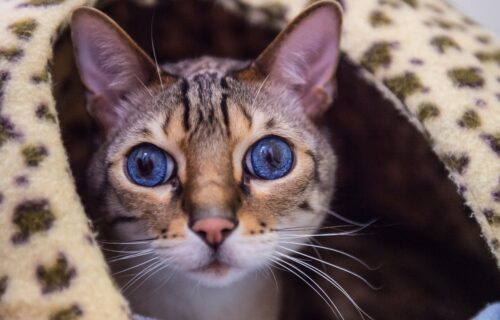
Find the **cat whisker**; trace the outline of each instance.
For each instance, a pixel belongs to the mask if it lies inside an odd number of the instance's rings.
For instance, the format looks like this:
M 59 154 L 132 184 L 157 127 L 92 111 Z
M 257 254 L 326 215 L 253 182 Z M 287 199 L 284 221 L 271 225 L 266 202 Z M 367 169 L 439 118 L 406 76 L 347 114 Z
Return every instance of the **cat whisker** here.
M 170 275 L 161 281 L 161 282 L 156 288 L 151 291 L 151 293 L 155 293 L 156 292 L 162 287 L 166 284 L 168 283 L 168 281 L 174 277 L 176 273 L 176 270 L 172 270 L 174 271 L 171 271 Z M 162 270 L 167 268 L 169 265 L 170 264 L 165 264 L 164 268 Z M 159 270 L 158 272 L 160 272 Z
M 375 222 L 379 220 L 378 218 L 375 218 L 371 220 L 366 223 L 362 223 L 345 217 L 335 212 L 328 208 L 324 207 L 320 208 L 326 213 L 344 222 L 360 227 L 371 225 L 375 223 Z
M 98 243 L 105 244 L 117 245 L 139 244 L 149 243 L 154 240 L 156 240 L 159 238 L 157 237 L 152 237 L 154 238 L 149 238 L 133 240 L 129 241 L 112 241 L 98 240 Z
M 170 272 L 167 277 L 160 279 L 159 284 L 156 286 L 151 290 L 149 290 L 146 292 L 143 291 L 143 293 L 140 298 L 141 299 L 141 303 L 146 303 L 147 305 L 151 296 L 157 293 L 159 289 L 161 289 L 164 285 L 168 283 L 170 279 L 171 279 L 175 276 L 176 272 L 175 270 L 170 270 Z M 154 272 L 157 274 L 161 272 L 165 269 L 168 268 L 169 264 L 164 264 L 164 266 Z M 145 283 L 148 280 L 146 279 L 141 285 Z
M 288 251 L 301 256 L 304 257 L 320 262 L 329 266 L 347 273 L 355 277 L 360 280 L 373 290 L 380 290 L 380 288 L 376 287 L 370 283 L 370 282 L 360 275 L 352 271 L 334 264 L 314 257 L 309 255 L 283 246 L 278 246 L 281 248 Z
M 276 252 L 280 255 L 295 262 L 312 271 L 320 276 L 331 284 L 341 292 L 349 301 L 354 307 L 362 319 L 369 318 L 367 319 L 375 320 L 362 309 L 340 284 L 327 274 L 319 269 L 301 260 L 279 252 Z
M 327 305 L 332 312 L 336 318 L 343 320 L 345 319 L 336 305 L 320 285 L 304 272 L 289 262 L 277 257 L 272 257 L 271 259 L 273 263 L 279 266 L 292 274 L 298 278 L 311 288 Z M 305 280 L 308 279 L 309 281 Z
M 118 275 L 128 271 L 144 265 L 157 260 L 159 259 L 158 257 L 154 257 L 144 262 L 137 264 L 136 264 L 132 266 L 121 270 L 115 273 L 112 274 L 114 275 Z
M 114 258 L 108 260 L 108 263 L 113 263 L 118 261 L 131 259 L 144 256 L 146 255 L 155 254 L 151 251 L 147 251 L 143 252 L 137 252 L 139 253 L 121 255 Z
M 308 244 L 295 242 L 285 241 L 280 242 L 282 243 L 296 245 L 301 246 L 310 247 L 318 249 L 321 249 L 337 253 L 344 256 L 348 257 L 357 262 L 369 270 L 372 271 L 378 270 L 381 266 L 375 267 L 373 267 L 367 264 L 367 263 L 351 254 L 348 253 L 341 250 L 335 249 L 333 248 L 320 245 Z M 313 240 L 315 239 L 310 239 Z
M 163 261 L 162 261 L 161 265 L 160 265 L 152 270 L 147 277 L 142 280 L 136 287 L 136 288 L 131 291 L 132 292 L 138 289 L 139 288 L 150 279 L 150 278 L 163 270 L 168 267 L 168 264 L 164 264 L 165 260 Z
M 258 97 L 265 84 L 268 80 L 270 75 L 267 75 L 264 79 L 260 85 L 254 98 L 252 102 L 250 110 L 254 110 L 254 107 Z
M 154 98 L 152 91 L 148 88 L 140 78 L 136 75 L 134 75 L 135 77 L 140 83 L 148 93 L 152 99 L 153 98 Z
M 364 225 L 354 229 L 348 231 L 333 233 L 326 233 L 306 234 L 293 234 L 287 233 L 289 234 L 284 234 L 283 237 L 296 238 L 308 238 L 317 237 L 338 236 L 342 236 L 359 235 L 359 231 L 361 231 L 367 228 L 372 224 L 370 223 Z
M 307 239 L 308 242 L 310 242 L 310 246 L 315 253 L 318 258 L 323 261 L 324 260 L 319 251 L 313 244 L 312 246 L 312 239 Z M 323 271 L 327 272 L 326 271 L 326 266 L 323 262 L 321 263 Z M 304 245 L 306 245 L 305 243 Z
M 279 291 L 279 288 L 277 279 L 272 269 L 269 265 L 264 265 L 260 267 L 256 270 L 260 273 L 263 272 L 265 276 L 271 277 L 273 278 L 276 290 Z
M 135 283 L 141 279 L 146 276 L 164 263 L 163 261 L 157 261 L 147 267 L 147 268 L 140 270 L 138 274 L 137 274 L 120 289 L 124 292 L 131 288 Z
M 336 225 L 334 226 L 326 226 L 322 227 L 310 226 L 303 226 L 291 227 L 277 228 L 273 228 L 273 231 L 290 231 L 290 230 L 294 231 L 313 230 L 313 231 L 318 230 L 326 230 L 335 229 L 352 228 L 352 225 Z
M 279 287 L 278 282 L 276 276 L 273 271 L 271 267 L 267 266 L 266 267 L 270 272 L 273 278 L 275 285 L 277 291 L 279 291 Z
M 150 32 L 150 37 L 153 54 L 156 69 L 157 73 L 160 83 L 162 91 L 164 90 L 163 80 L 162 79 L 161 74 L 161 70 L 158 63 L 155 47 L 153 37 L 153 29 L 155 14 L 157 12 L 153 11 L 152 19 L 151 23 Z
M 357 232 L 360 230 L 355 230 L 353 231 L 345 232 L 331 233 L 327 233 L 307 234 L 302 234 L 284 233 L 279 236 L 283 237 L 285 239 L 307 238 L 320 237 L 325 237 L 346 236 L 358 236 L 363 235 Z
M 134 275 L 122 288 L 121 286 L 121 290 L 124 292 L 134 283 L 138 280 L 137 279 L 143 276 L 153 269 L 161 263 L 160 261 L 157 261 L 143 269 L 139 270 L 139 272 Z
M 104 248 L 102 248 L 103 251 L 117 253 L 138 253 L 148 251 L 154 251 L 154 249 L 150 249 L 136 250 L 119 250 Z

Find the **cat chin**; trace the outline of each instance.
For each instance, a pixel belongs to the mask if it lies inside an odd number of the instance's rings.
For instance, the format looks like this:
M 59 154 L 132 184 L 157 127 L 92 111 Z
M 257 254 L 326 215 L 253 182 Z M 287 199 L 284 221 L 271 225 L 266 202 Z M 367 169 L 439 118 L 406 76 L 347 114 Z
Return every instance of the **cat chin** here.
M 241 279 L 245 277 L 248 273 L 248 271 L 240 268 L 237 268 L 225 265 L 220 265 L 216 266 L 211 266 L 200 269 L 194 271 L 190 271 L 186 272 L 186 276 L 191 279 L 197 281 L 198 283 L 207 287 L 224 287 L 236 282 Z

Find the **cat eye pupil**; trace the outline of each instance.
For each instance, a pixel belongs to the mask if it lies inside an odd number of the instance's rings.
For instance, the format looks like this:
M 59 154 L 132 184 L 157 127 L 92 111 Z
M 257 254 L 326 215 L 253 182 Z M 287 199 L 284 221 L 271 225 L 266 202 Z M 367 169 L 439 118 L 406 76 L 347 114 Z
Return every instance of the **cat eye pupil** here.
M 247 157 L 249 158 L 246 162 L 249 170 L 252 174 L 259 178 L 267 180 L 272 180 L 280 178 L 288 174 L 292 167 L 294 159 L 292 149 L 286 141 L 278 137 L 267 137 L 260 140 L 252 146 Z
M 152 160 L 147 158 L 147 154 L 143 154 L 143 157 L 137 159 L 137 166 L 142 176 L 151 176 L 152 170 L 154 166 L 154 164 Z
M 127 158 L 126 169 L 129 180 L 138 185 L 148 187 L 153 187 L 161 184 L 167 181 L 171 178 L 175 164 L 171 156 L 163 150 L 151 144 L 146 143 L 133 147 Z
M 282 163 L 283 157 L 283 155 L 281 154 L 279 149 L 275 148 L 274 144 L 270 149 L 267 149 L 266 160 L 272 167 L 278 169 Z

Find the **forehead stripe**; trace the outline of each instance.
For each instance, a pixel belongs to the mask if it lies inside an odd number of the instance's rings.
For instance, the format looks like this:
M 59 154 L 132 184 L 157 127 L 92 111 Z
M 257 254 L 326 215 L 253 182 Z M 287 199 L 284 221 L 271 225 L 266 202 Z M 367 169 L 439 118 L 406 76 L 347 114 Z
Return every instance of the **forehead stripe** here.
M 189 131 L 190 127 L 189 119 L 190 117 L 190 102 L 188 97 L 189 85 L 187 80 L 186 79 L 182 79 L 181 86 L 181 95 L 182 101 L 184 108 L 183 124 L 185 131 Z
M 223 92 L 221 98 L 221 109 L 223 117 L 224 125 L 225 123 L 226 130 L 228 137 L 230 134 L 230 130 L 229 119 L 227 101 L 227 90 L 228 86 L 227 82 L 225 78 L 221 78 L 220 84 L 223 90 Z

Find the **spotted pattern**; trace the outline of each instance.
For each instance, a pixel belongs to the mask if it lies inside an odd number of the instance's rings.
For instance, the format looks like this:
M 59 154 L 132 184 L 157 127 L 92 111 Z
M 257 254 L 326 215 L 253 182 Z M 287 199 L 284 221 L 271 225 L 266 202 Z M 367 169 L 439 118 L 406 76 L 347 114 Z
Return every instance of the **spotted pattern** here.
M 417 8 L 419 5 L 419 1 L 417 0 L 400 0 L 413 8 Z
M 42 293 L 47 294 L 52 293 L 56 291 L 60 291 L 69 287 L 71 281 L 76 275 L 76 270 L 74 267 L 70 266 L 64 254 L 59 254 L 58 258 L 53 264 L 45 266 L 43 265 L 38 266 L 36 270 L 36 276 L 41 286 Z
M 500 224 L 500 214 L 496 213 L 495 211 L 491 209 L 486 209 L 488 210 L 484 210 L 484 214 L 487 220 L 490 224 L 496 224 L 496 225 Z
M 1 301 L 3 296 L 7 290 L 8 281 L 8 277 L 4 275 L 5 276 L 0 276 L 0 303 Z
M 51 112 L 46 104 L 41 104 L 36 108 L 35 113 L 36 117 L 40 119 L 46 120 L 50 122 L 55 123 L 57 122 L 55 114 Z
M 431 119 L 438 117 L 440 113 L 439 108 L 438 106 L 433 103 L 429 102 L 424 102 L 419 105 L 417 115 L 418 119 L 423 123 Z
M 383 11 L 378 10 L 374 10 L 370 15 L 369 18 L 370 22 L 373 27 L 378 27 L 391 25 L 393 22 L 391 18 L 386 15 Z
M 491 195 L 494 201 L 496 202 L 500 202 L 500 177 L 499 180 L 498 184 L 494 190 L 492 191 Z
M 8 118 L 0 115 L 0 147 L 6 142 L 11 139 L 15 139 L 20 137 L 22 135 L 16 130 L 15 126 L 12 121 Z
M 458 174 L 463 174 L 468 166 L 470 161 L 469 157 L 465 155 L 456 155 L 451 154 L 442 156 L 443 161 L 450 171 L 460 173 Z
M 35 19 L 30 18 L 29 19 L 21 20 L 14 23 L 10 24 L 8 28 L 20 39 L 23 40 L 28 40 L 32 37 L 33 33 L 39 24 L 34 20 Z
M 365 53 L 361 62 L 364 67 L 372 72 L 374 72 L 379 68 L 383 67 L 387 67 L 391 64 L 392 60 L 391 51 L 391 44 L 387 42 L 377 42 L 371 47 Z
M 485 80 L 481 74 L 481 70 L 473 67 L 467 68 L 458 68 L 452 69 L 448 72 L 448 76 L 456 86 L 461 87 L 476 88 L 480 88 L 484 86 Z
M 498 156 L 500 156 L 500 133 L 496 133 L 498 134 L 482 134 L 481 136 L 486 143 L 487 143 L 496 154 Z
M 46 150 L 48 149 L 43 146 L 39 145 L 31 145 L 27 146 L 22 149 L 22 153 L 24 160 L 25 164 L 30 167 L 37 167 L 48 155 L 48 151 Z
M 0 47 L 0 60 L 4 59 L 8 61 L 9 62 L 15 62 L 17 61 L 22 57 L 24 53 L 22 49 L 18 47 Z
M 475 129 L 481 126 L 481 120 L 478 114 L 475 110 L 468 110 L 463 113 L 463 114 L 461 118 L 458 122 L 459 125 L 465 128 L 470 129 Z
M 30 200 L 18 205 L 15 210 L 13 216 L 13 222 L 17 227 L 17 232 L 12 236 L 12 241 L 17 244 L 24 243 L 34 234 L 48 231 L 53 225 L 55 218 L 54 214 L 51 209 L 47 200 Z
M 482 51 L 478 52 L 475 54 L 476 56 L 481 62 L 486 63 L 493 63 L 500 64 L 500 50 L 497 50 L 493 51 Z
M 348 2 L 346 13 L 343 48 L 350 60 L 363 66 L 374 78 L 368 78 L 378 84 L 383 83 L 380 90 L 392 93 L 391 98 L 402 112 L 410 118 L 425 135 L 433 148 L 450 172 L 450 176 L 472 210 L 491 249 L 494 253 L 500 267 L 500 227 L 492 217 L 491 212 L 500 213 L 500 184 L 498 180 L 500 149 L 500 121 L 498 110 L 500 103 L 500 42 L 475 22 L 457 11 L 444 0 L 381 0 L 375 1 L 361 0 Z
M 36 7 L 41 7 L 52 6 L 60 4 L 64 2 L 66 0 L 30 0 L 28 1 L 23 3 L 18 6 L 23 7 L 27 7 L 31 6 Z
M 43 70 L 35 74 L 31 77 L 32 82 L 36 84 L 42 83 L 43 82 L 47 82 L 49 81 L 50 73 L 50 63 L 47 63 L 47 64 Z
M 461 48 L 459 45 L 452 37 L 448 36 L 437 36 L 432 38 L 430 42 L 432 46 L 434 46 L 438 52 L 442 53 L 446 53 L 448 49 L 452 49 L 461 50 Z
M 385 79 L 384 82 L 387 87 L 400 99 L 404 101 L 410 96 L 419 92 L 423 90 L 424 88 L 422 84 L 417 75 L 412 72 L 405 72 L 404 74 L 389 78 Z
M 50 316 L 50 320 L 76 320 L 82 317 L 83 316 L 83 312 L 79 306 L 75 304 L 68 308 L 67 308 L 57 311 L 52 315 Z
M 10 73 L 6 71 L 1 71 L 0 69 L 0 107 L 1 109 L 3 95 L 4 91 L 4 87 L 9 79 L 10 79 Z
M 15 177 L 15 182 L 16 186 L 23 187 L 27 186 L 29 183 L 29 179 L 25 176 L 22 175 L 20 176 Z

